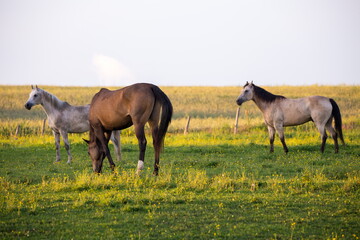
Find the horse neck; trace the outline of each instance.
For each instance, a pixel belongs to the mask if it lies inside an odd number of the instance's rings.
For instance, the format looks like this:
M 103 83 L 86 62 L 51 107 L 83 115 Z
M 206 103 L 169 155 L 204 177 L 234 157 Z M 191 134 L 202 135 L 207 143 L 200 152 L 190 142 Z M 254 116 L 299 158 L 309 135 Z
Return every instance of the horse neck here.
M 253 100 L 254 102 L 260 110 L 264 113 L 270 104 L 270 102 L 264 100 L 260 97 L 256 95 L 255 94 Z
M 277 98 L 277 96 L 267 91 L 266 90 L 256 86 L 254 86 L 254 96 L 253 100 L 258 107 L 264 113 L 271 103 Z
M 254 96 L 253 100 L 263 113 L 264 112 L 265 112 L 270 106 L 271 105 L 279 99 L 287 99 L 283 96 L 279 95 L 275 95 L 269 92 L 262 88 L 255 86 L 254 87 Z
M 62 106 L 64 102 L 60 100 L 55 96 L 45 91 L 43 91 L 43 98 L 42 105 L 47 115 L 50 116 L 55 112 L 57 112 L 61 111 L 61 104 Z

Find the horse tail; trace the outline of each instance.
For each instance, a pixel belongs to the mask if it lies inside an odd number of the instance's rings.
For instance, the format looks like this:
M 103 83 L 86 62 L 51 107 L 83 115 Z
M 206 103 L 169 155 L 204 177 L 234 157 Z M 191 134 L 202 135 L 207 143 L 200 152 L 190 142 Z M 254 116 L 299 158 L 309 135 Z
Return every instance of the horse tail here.
M 165 135 L 168 129 L 169 124 L 170 124 L 173 112 L 173 108 L 172 104 L 170 100 L 164 92 L 158 87 L 153 85 L 152 90 L 154 94 L 155 98 L 155 104 L 160 102 L 161 107 L 161 111 L 160 122 L 157 135 L 155 141 L 157 143 L 155 147 L 161 149 L 163 148 Z
M 334 118 L 335 122 L 335 129 L 339 135 L 340 138 L 344 146 L 345 144 L 342 131 L 342 120 L 340 110 L 337 104 L 333 99 L 329 99 L 332 106 L 332 114 Z

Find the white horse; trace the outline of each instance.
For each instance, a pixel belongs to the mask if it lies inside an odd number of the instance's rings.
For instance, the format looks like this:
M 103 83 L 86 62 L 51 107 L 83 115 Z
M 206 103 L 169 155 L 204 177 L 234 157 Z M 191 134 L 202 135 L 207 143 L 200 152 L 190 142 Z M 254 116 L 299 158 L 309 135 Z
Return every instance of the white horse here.
M 324 151 L 327 135 L 325 129 L 329 131 L 334 141 L 335 149 L 335 154 L 339 150 L 337 137 L 339 136 L 343 144 L 345 145 L 342 132 L 342 121 L 339 107 L 333 99 L 320 96 L 312 96 L 304 98 L 293 99 L 289 99 L 282 96 L 272 94 L 264 89 L 257 86 L 251 82 L 250 84 L 247 82 L 236 102 L 239 106 L 246 101 L 253 100 L 260 110 L 262 111 L 265 122 L 268 128 L 270 143 L 270 152 L 274 152 L 274 148 L 273 144 L 276 130 L 282 143 L 285 153 L 287 153 L 288 149 L 285 142 L 283 127 L 303 124 L 309 121 L 313 121 L 315 124 L 322 137 L 321 153 Z M 332 126 L 333 117 L 335 122 L 335 130 Z
M 68 156 L 68 160 L 67 163 L 71 163 L 72 157 L 70 150 L 70 145 L 68 139 L 68 133 L 81 133 L 89 131 L 89 125 L 88 116 L 90 105 L 80 106 L 73 106 L 66 102 L 60 100 L 55 96 L 37 87 L 31 86 L 32 90 L 29 95 L 29 98 L 24 107 L 29 110 L 36 105 L 41 104 L 48 118 L 48 125 L 52 130 L 55 138 L 56 154 L 56 162 L 60 162 L 60 135 L 62 136 Z M 111 135 L 111 141 L 113 142 L 116 156 L 119 161 L 121 160 L 120 131 L 113 131 Z

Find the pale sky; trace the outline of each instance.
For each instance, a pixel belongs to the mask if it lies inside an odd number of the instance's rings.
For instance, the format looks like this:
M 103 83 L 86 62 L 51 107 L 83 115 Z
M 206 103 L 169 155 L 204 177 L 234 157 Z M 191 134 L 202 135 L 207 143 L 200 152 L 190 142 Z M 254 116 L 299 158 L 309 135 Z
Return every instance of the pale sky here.
M 162 86 L 241 86 L 247 81 L 253 80 L 256 85 L 334 85 L 341 84 L 360 85 L 360 0 L 178 0 L 97 0 L 0 0 L 0 84 L 17 85 L 106 86 L 123 86 L 138 82 L 149 82 Z

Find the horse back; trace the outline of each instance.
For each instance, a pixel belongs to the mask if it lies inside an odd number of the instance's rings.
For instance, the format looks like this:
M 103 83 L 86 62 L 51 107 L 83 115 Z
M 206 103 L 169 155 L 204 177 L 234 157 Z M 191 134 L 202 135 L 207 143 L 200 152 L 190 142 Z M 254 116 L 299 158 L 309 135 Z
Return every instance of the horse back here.
M 94 96 L 91 103 L 90 111 L 94 112 L 99 110 L 114 111 L 125 111 L 130 113 L 131 109 L 137 107 L 139 105 L 143 106 L 147 105 L 148 101 L 152 102 L 153 98 L 153 93 L 151 89 L 151 84 L 140 83 L 132 85 L 116 90 L 112 91 L 108 89 L 103 88 L 96 94 Z
M 305 98 L 289 99 L 290 98 L 282 99 L 279 103 L 280 113 L 282 116 L 284 122 L 284 126 L 293 126 L 302 124 L 309 121 L 320 121 L 323 119 L 328 119 L 331 115 L 332 107 L 329 98 L 321 96 L 310 96 Z
M 135 122 L 144 121 L 144 119 L 148 120 L 154 107 L 155 101 L 154 95 L 151 89 L 151 84 L 142 84 L 136 84 L 113 91 L 106 89 L 102 89 L 93 97 L 89 113 L 89 120 L 91 125 L 97 124 L 109 130 L 122 129 L 129 127 Z
M 69 105 L 65 107 L 67 108 L 62 109 L 61 114 L 56 114 L 54 118 L 48 117 L 52 119 L 49 119 L 49 123 L 52 122 L 52 128 L 65 130 L 70 133 L 80 133 L 85 132 L 89 130 L 88 117 L 88 116 L 90 105 L 80 106 L 73 106 Z

